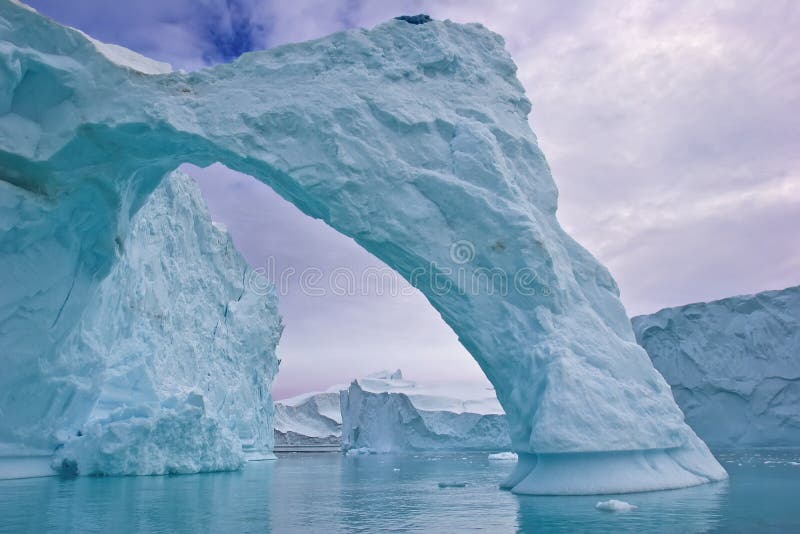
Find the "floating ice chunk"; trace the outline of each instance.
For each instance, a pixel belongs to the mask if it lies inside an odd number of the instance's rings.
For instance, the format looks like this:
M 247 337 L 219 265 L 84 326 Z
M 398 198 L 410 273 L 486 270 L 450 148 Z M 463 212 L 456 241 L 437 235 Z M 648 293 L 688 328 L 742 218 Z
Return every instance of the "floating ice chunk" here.
M 501 452 L 499 453 L 493 453 L 488 455 L 488 460 L 501 461 L 515 461 L 518 459 L 518 455 L 513 452 Z
M 467 482 L 439 482 L 438 485 L 439 488 L 462 488 L 467 486 Z
M 631 511 L 637 509 L 637 506 L 631 504 L 627 502 L 614 499 L 609 499 L 611 500 L 597 502 L 595 508 L 599 510 L 613 512 L 624 512 Z
M 375 454 L 376 452 L 366 447 L 360 447 L 362 448 L 349 449 L 344 453 L 348 456 L 355 456 L 371 454 Z

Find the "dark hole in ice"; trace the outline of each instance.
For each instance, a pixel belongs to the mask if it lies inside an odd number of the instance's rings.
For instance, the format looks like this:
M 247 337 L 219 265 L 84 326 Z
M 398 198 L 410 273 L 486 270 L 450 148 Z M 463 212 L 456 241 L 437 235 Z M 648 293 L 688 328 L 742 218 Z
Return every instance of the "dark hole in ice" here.
M 73 478 L 78 476 L 79 472 L 77 461 L 67 459 L 63 459 L 60 466 L 58 470 L 60 476 L 64 478 Z
M 395 18 L 398 20 L 402 20 L 407 22 L 411 24 L 419 25 L 424 24 L 433 20 L 431 17 L 425 14 L 417 14 L 419 15 L 407 16 L 409 15 L 399 16 Z

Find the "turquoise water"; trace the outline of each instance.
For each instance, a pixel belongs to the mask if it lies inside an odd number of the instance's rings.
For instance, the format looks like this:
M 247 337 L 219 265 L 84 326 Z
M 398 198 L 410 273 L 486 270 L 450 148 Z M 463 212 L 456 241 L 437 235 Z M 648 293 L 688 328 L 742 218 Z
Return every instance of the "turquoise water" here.
M 717 455 L 732 477 L 726 482 L 682 490 L 616 496 L 639 507 L 636 511 L 621 513 L 600 512 L 593 507 L 597 501 L 611 497 L 521 497 L 497 489 L 498 484 L 513 466 L 512 462 L 489 462 L 484 454 L 454 454 L 430 456 L 394 456 L 378 455 L 347 457 L 334 453 L 281 455 L 279 461 L 249 463 L 242 472 L 185 476 L 64 479 L 52 478 L 0 481 L 0 531 L 5 532 L 307 532 L 513 532 L 588 531 L 611 532 L 698 532 L 717 531 L 800 532 L 800 450 L 724 453 Z M 464 487 L 439 487 L 439 483 L 467 483 Z

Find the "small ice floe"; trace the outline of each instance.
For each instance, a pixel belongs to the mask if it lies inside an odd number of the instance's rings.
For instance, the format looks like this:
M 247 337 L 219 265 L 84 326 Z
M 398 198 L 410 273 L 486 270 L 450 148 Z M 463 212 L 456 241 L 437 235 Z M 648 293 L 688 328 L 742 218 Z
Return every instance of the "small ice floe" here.
M 488 454 L 488 460 L 501 461 L 516 461 L 518 458 L 517 454 L 513 452 L 502 452 L 498 453 Z
M 393 468 L 394 473 L 395 472 L 399 472 L 401 470 L 398 468 Z
M 779 465 L 783 465 L 800 466 L 800 462 L 788 460 L 784 461 L 778 460 L 766 460 L 762 463 L 769 466 Z
M 347 450 L 345 454 L 348 456 L 354 456 L 370 454 L 374 454 L 374 451 L 366 447 L 362 447 L 360 448 L 356 448 Z
M 614 499 L 609 500 L 597 502 L 595 508 L 599 510 L 613 512 L 624 512 L 631 511 L 637 509 L 637 506 L 631 504 L 627 502 Z
M 467 486 L 467 482 L 439 482 L 438 485 L 439 488 L 463 488 Z

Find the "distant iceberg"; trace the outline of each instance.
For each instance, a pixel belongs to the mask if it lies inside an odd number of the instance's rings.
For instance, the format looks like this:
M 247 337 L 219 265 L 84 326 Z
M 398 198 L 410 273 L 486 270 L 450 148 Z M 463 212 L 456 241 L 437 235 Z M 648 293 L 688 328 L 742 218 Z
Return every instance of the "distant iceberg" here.
M 335 385 L 322 392 L 307 393 L 275 402 L 275 445 L 277 450 L 309 450 L 343 445 L 342 426 L 347 429 L 343 447 L 348 453 L 369 452 L 393 452 L 427 450 L 501 450 L 511 446 L 504 414 L 489 384 L 466 382 L 421 384 L 404 379 L 400 369 L 392 372 L 382 371 L 355 380 L 350 384 Z M 396 402 L 413 406 L 420 419 L 411 421 L 395 417 L 386 420 L 380 434 L 396 436 L 397 441 L 389 446 L 367 435 L 365 431 L 372 431 L 376 428 L 365 424 L 363 418 L 370 419 L 376 415 L 356 410 L 354 405 L 349 402 L 349 391 L 357 388 L 370 394 L 393 399 L 385 408 L 390 411 Z M 347 408 L 342 410 L 340 396 Z M 352 439 L 358 433 L 359 439 Z M 411 432 L 419 433 L 412 437 Z
M 342 422 L 339 389 L 347 388 L 345 385 L 331 387 L 328 391 L 307 393 L 275 402 L 274 434 L 275 450 L 295 450 L 338 449 L 341 444 L 341 428 Z
M 353 381 L 349 387 L 341 392 L 342 422 L 342 446 L 344 450 L 365 448 L 377 452 L 483 450 L 492 451 L 510 449 L 511 443 L 507 421 L 493 390 L 488 384 L 461 382 L 421 384 L 404 379 L 399 370 L 394 373 L 374 376 Z
M 635 317 L 632 322 L 639 343 L 646 349 L 654 364 L 671 386 L 676 400 L 686 415 L 686 420 L 709 445 L 719 448 L 767 446 L 800 446 L 800 286 L 665 309 L 654 314 Z

